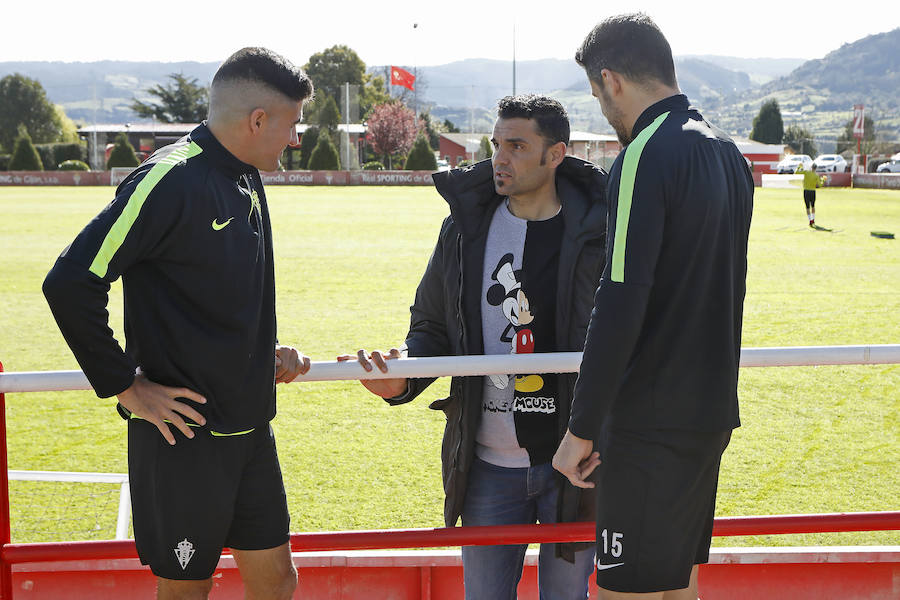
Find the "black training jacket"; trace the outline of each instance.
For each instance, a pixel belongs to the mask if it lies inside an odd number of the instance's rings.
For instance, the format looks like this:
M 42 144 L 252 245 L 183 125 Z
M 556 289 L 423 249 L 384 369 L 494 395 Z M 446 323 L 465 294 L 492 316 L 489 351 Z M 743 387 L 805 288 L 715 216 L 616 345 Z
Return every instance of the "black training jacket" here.
M 485 246 L 492 215 L 504 198 L 495 193 L 491 161 L 485 160 L 463 170 L 453 170 L 432 176 L 437 190 L 449 204 L 450 214 L 443 223 L 437 243 L 417 290 L 411 310 L 411 325 L 405 342 L 410 357 L 483 354 L 481 299 Z M 583 345 L 595 290 L 604 264 L 607 210 L 606 193 L 607 173 L 592 164 L 568 155 L 556 170 L 556 182 L 564 224 L 558 269 L 556 343 L 557 351 L 580 351 Z M 442 449 L 442 467 L 445 495 L 444 517 L 447 526 L 454 526 L 460 516 L 465 496 L 468 473 L 474 456 L 475 440 L 482 413 L 483 377 L 454 377 L 451 382 L 450 397 L 432 402 L 431 408 L 443 410 L 447 417 Z M 567 522 L 592 519 L 593 500 L 560 477 L 561 493 L 559 520 Z M 576 374 L 560 374 L 558 440 L 565 433 Z M 410 379 L 408 393 L 387 401 L 397 405 L 412 400 L 431 383 L 434 379 Z
M 616 160 L 610 172 L 609 244 L 606 266 L 596 295 L 569 426 L 574 435 L 594 440 L 607 417 L 609 426 L 633 429 L 671 429 L 695 431 L 723 431 L 739 426 L 737 386 L 747 262 L 746 255 L 754 186 L 746 162 L 732 140 L 706 122 L 683 95 L 675 95 L 650 106 L 635 122 L 632 141 Z
M 187 387 L 205 396 L 208 404 L 194 406 L 206 419 L 211 431 L 232 434 L 265 424 L 275 415 L 274 348 L 276 337 L 275 294 L 271 231 L 265 196 L 258 170 L 236 158 L 218 142 L 204 123 L 180 140 L 157 151 L 119 185 L 114 200 L 80 232 L 71 245 L 65 249 L 45 279 L 43 289 L 60 330 L 99 397 L 110 397 L 130 387 L 138 366 L 151 381 L 166 385 Z M 110 283 L 122 276 L 126 348 L 122 350 L 109 328 L 106 308 Z

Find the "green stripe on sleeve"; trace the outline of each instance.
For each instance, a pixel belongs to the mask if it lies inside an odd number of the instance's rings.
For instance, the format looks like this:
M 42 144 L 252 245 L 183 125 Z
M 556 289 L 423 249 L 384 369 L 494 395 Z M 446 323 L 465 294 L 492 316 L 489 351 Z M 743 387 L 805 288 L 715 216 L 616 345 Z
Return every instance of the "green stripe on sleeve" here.
M 159 181 L 178 163 L 193 157 L 201 153 L 203 149 L 193 141 L 186 146 L 175 150 L 158 162 L 139 183 L 127 202 L 126 206 L 107 234 L 89 269 L 92 273 L 102 278 L 106 276 L 110 262 L 122 244 L 138 216 L 143 205 L 150 193 Z
M 657 117 L 654 121 L 639 134 L 626 149 L 620 179 L 611 272 L 611 279 L 615 282 L 624 283 L 624 277 L 627 235 L 635 181 L 638 166 L 642 152 L 647 142 L 670 113 L 666 112 Z

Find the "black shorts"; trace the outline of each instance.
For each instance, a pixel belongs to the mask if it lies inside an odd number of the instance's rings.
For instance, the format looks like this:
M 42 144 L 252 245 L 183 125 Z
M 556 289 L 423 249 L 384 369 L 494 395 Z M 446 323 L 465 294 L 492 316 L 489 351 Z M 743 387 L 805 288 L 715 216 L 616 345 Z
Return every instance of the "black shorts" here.
M 201 580 L 212 576 L 224 547 L 245 550 L 259 550 L 277 547 L 289 541 L 289 518 L 285 493 L 272 430 L 266 426 L 241 435 L 215 436 L 205 428 L 197 428 L 193 440 L 171 427 L 177 443 L 171 447 L 155 426 L 141 419 L 133 418 L 128 421 L 129 474 L 135 540 L 141 563 L 149 564 L 154 574 L 163 578 L 181 580 Z
M 693 565 L 708 562 L 720 459 L 730 439 L 731 432 L 639 431 L 611 429 L 601 443 L 601 463 L 598 476 L 597 557 L 597 584 L 610 591 L 641 593 L 680 589 L 688 586 Z
M 811 207 L 815 202 L 816 191 L 813 188 L 812 190 L 804 189 L 803 192 L 804 201 L 807 208 Z

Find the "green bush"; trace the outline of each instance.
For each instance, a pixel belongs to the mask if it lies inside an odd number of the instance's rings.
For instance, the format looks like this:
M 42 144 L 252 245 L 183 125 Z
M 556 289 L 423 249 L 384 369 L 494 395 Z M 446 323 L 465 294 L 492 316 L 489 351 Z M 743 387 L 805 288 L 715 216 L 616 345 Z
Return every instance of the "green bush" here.
M 311 170 L 340 170 L 340 163 L 338 153 L 329 135 L 323 132 L 319 137 L 317 144 L 310 157 L 308 168 Z
M 74 159 L 70 159 L 64 161 L 58 165 L 58 170 L 65 171 L 90 171 L 89 165 L 83 161 Z
M 115 139 L 115 145 L 111 151 L 109 159 L 107 162 L 107 170 L 116 167 L 136 167 L 139 163 L 133 147 L 129 142 L 125 133 L 119 133 Z
M 85 162 L 87 159 L 87 148 L 86 144 L 78 143 L 58 143 L 53 145 L 54 159 L 57 165 L 69 160 L 75 160 Z
M 31 139 L 27 132 L 22 128 L 14 144 L 14 149 L 10 160 L 9 167 L 9 171 L 43 171 L 43 167 L 40 156 Z
M 411 170 L 436 171 L 437 167 L 436 159 L 426 137 L 420 134 L 416 139 L 406 161 L 405 170 Z
M 362 167 L 363 170 L 385 170 L 384 164 L 379 161 L 370 161 L 363 164 Z
M 12 155 L 6 154 L 0 154 L 0 171 L 9 171 L 9 163 Z
M 309 169 L 309 160 L 317 144 L 319 136 L 319 129 L 316 127 L 309 127 L 302 135 L 301 139 L 299 169 Z
M 79 143 L 47 143 L 43 144 L 35 144 L 45 170 L 56 170 L 58 165 L 63 162 L 69 160 L 74 160 L 85 161 L 87 157 L 86 145 Z
M 40 158 L 43 169 L 41 170 L 50 171 L 55 170 L 58 163 L 55 159 L 52 144 L 35 144 L 34 146 Z
M 283 170 L 295 170 L 300 168 L 300 150 L 288 146 L 284 151 L 280 160 Z

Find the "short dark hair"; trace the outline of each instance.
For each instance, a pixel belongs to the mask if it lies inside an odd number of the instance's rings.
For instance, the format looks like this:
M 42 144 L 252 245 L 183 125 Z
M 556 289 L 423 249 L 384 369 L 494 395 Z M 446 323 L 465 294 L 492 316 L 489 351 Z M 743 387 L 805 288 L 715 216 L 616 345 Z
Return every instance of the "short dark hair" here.
M 646 83 L 656 81 L 672 86 L 677 86 L 674 63 L 670 46 L 660 29 L 650 17 L 642 13 L 629 13 L 608 18 L 600 23 L 589 33 L 576 53 L 575 61 L 584 68 L 590 80 L 602 83 L 601 70 L 606 69 L 616 72 L 637 83 Z
M 266 48 L 260 47 L 245 47 L 231 55 L 218 69 L 212 80 L 213 86 L 220 82 L 242 80 L 265 85 L 298 102 L 311 98 L 314 92 L 313 84 L 305 72 L 280 55 Z
M 566 110 L 558 101 L 550 97 L 530 94 L 503 97 L 498 103 L 497 116 L 504 119 L 517 118 L 531 119 L 535 121 L 538 133 L 545 139 L 545 148 L 562 141 L 568 145 L 570 137 L 570 126 Z

